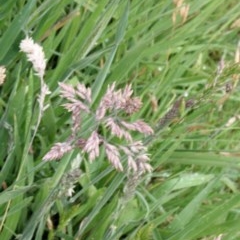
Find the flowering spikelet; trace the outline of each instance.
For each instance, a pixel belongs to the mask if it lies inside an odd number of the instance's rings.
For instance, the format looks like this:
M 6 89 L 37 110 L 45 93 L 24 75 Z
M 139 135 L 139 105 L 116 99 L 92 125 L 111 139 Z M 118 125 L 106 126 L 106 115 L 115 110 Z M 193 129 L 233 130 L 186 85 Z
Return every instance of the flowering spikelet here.
M 115 135 L 121 139 L 123 136 L 127 141 L 131 142 L 132 141 L 132 137 L 131 137 L 130 133 L 121 128 L 115 121 L 114 118 L 110 117 L 108 118 L 107 118 L 105 122 L 105 126 L 109 128 L 110 129 L 112 134 Z
M 121 121 L 121 124 L 129 130 L 136 131 L 137 131 L 146 135 L 150 135 L 153 134 L 154 131 L 153 130 L 150 126 L 143 121 L 141 120 L 137 120 L 137 121 L 132 123 L 128 123 L 124 121 Z
M 115 83 L 111 84 L 113 85 L 108 86 L 107 92 L 106 93 L 102 99 L 97 110 L 96 115 L 97 119 L 100 120 L 104 117 L 108 109 L 109 110 L 115 110 L 113 111 L 120 110 L 120 109 L 131 115 L 131 114 L 138 111 L 142 105 L 142 103 L 140 99 L 136 97 L 132 98 L 131 96 L 133 92 L 131 88 L 131 85 L 127 85 L 124 90 L 122 90 L 114 91 L 115 87 Z
M 86 111 L 88 113 L 90 112 L 89 108 L 86 104 L 82 102 L 82 100 L 86 100 L 89 103 L 91 103 L 91 91 L 88 87 L 87 89 L 83 84 L 78 84 L 76 88 L 77 88 L 77 90 L 73 89 L 75 88 L 64 83 L 59 83 L 60 89 L 61 87 L 60 93 L 61 91 L 61 96 L 69 100 L 71 102 L 63 105 L 67 110 L 71 112 L 76 112 L 77 110 L 81 111 L 80 110 Z M 77 99 L 77 95 L 79 98 L 81 99 Z
M 84 104 L 80 101 L 78 100 L 76 100 L 71 103 L 67 103 L 63 105 L 68 111 L 73 113 L 80 112 L 80 110 L 82 110 L 88 113 L 90 113 L 89 107 Z
M 92 162 L 92 161 L 96 159 L 95 158 L 99 156 L 99 148 L 100 140 L 97 132 L 95 130 L 88 139 L 83 149 L 83 151 L 89 153 L 89 161 Z
M 34 42 L 32 38 L 26 37 L 25 39 L 21 41 L 20 46 L 20 50 L 25 53 L 26 53 L 28 60 L 29 61 L 33 64 L 33 67 L 39 77 L 42 78 L 44 74 L 46 66 L 46 61 L 44 53 L 42 48 L 39 44 L 35 43 Z
M 129 148 L 133 153 L 137 153 L 141 151 L 146 151 L 147 148 L 143 145 L 142 141 L 137 141 L 133 142 L 133 143 L 129 145 Z
M 77 91 L 76 89 L 76 94 L 81 98 L 85 100 L 89 103 L 91 103 L 92 99 L 91 101 L 91 89 L 84 86 L 86 85 L 78 83 L 76 87 Z
M 91 90 L 90 88 L 86 88 L 83 84 L 78 83 L 75 91 L 75 88 L 67 84 L 63 83 L 59 83 L 59 85 L 61 89 L 61 96 L 67 99 L 72 102 L 74 102 L 76 100 L 76 96 L 79 96 L 82 100 L 86 100 L 89 103 L 91 103 Z
M 73 109 L 72 112 L 72 122 L 73 120 L 72 129 L 72 135 L 75 136 L 77 135 L 77 131 L 80 129 L 81 121 L 81 114 L 80 116 L 81 109 L 78 107 L 77 107 Z
M 145 153 L 141 153 L 136 157 L 136 161 L 138 168 L 138 172 L 143 173 L 147 172 L 151 172 L 152 170 L 152 166 L 148 163 L 150 159 L 148 155 Z
M 102 99 L 96 112 L 96 118 L 99 120 L 101 120 L 105 115 L 108 109 L 111 109 L 115 104 L 116 110 L 117 108 L 117 106 L 115 96 L 114 90 L 115 86 L 115 83 L 113 83 L 110 87 L 109 85 L 107 91 Z
M 0 66 L 0 84 L 1 86 L 4 82 L 6 77 L 6 68 L 4 66 Z
M 140 98 L 136 97 L 131 97 L 131 96 L 133 92 L 131 85 L 127 85 L 120 94 L 120 95 L 122 99 L 121 105 L 121 109 L 122 109 L 127 113 L 131 115 L 132 114 L 140 109 L 142 105 Z
M 90 88 L 86 88 L 83 84 L 78 83 L 76 87 L 76 90 L 73 86 L 63 83 L 59 83 L 61 96 L 69 100 L 69 103 L 67 103 L 63 105 L 68 111 L 72 113 L 72 119 L 73 123 L 72 130 L 72 135 L 75 136 L 77 135 L 77 131 L 80 129 L 81 119 L 81 111 L 85 111 L 86 113 L 90 113 L 90 110 L 88 104 L 92 103 L 91 102 L 91 90 Z
M 150 159 L 149 158 L 146 152 L 147 151 L 147 147 L 143 145 L 142 141 L 137 141 L 132 143 L 127 146 L 122 146 L 120 147 L 127 157 L 128 163 L 128 167 L 134 171 L 132 172 L 138 172 L 140 176 L 143 173 L 152 171 L 152 168 L 150 164 L 148 163 Z
M 120 147 L 126 155 L 127 157 L 128 165 L 129 169 L 131 169 L 135 172 L 139 171 L 138 170 L 137 164 L 135 160 L 134 159 L 134 154 L 128 147 L 122 146 Z
M 128 113 L 130 115 L 138 111 L 142 105 L 142 104 L 141 100 L 137 97 L 133 98 L 130 98 L 126 100 L 124 105 L 123 107 L 126 113 Z
M 120 161 L 120 154 L 117 148 L 113 145 L 108 143 L 104 143 L 105 147 L 106 154 L 108 158 L 108 159 L 114 167 L 115 168 L 120 171 L 123 171 L 123 167 Z
M 43 158 L 44 161 L 49 161 L 56 160 L 62 158 L 64 154 L 72 150 L 74 148 L 69 144 L 71 143 L 65 142 L 63 143 L 56 143 L 51 149 Z

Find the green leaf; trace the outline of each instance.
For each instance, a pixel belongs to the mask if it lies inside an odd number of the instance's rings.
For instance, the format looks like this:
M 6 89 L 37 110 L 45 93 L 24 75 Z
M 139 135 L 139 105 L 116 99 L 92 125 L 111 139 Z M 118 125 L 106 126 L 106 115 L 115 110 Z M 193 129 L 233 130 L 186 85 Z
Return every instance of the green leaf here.
M 14 18 L 14 19 L 7 29 L 7 30 L 1 38 L 0 41 L 0 46 L 5 46 L 0 48 L 0 62 L 4 62 L 5 61 L 4 59 L 10 49 L 17 38 L 22 29 L 23 26 L 25 26 L 28 20 L 30 14 L 32 10 L 36 3 L 36 0 L 31 0 L 26 4 Z

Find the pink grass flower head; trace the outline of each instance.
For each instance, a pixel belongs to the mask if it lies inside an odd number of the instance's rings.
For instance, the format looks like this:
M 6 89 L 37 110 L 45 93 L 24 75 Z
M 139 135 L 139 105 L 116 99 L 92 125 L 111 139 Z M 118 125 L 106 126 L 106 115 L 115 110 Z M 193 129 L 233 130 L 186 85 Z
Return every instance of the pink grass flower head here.
M 78 84 L 74 87 L 64 83 L 59 83 L 61 96 L 67 99 L 69 102 L 63 105 L 68 111 L 72 113 L 72 132 L 71 136 L 73 148 L 79 148 L 88 155 L 89 162 L 93 162 L 96 158 L 100 156 L 100 147 L 102 147 L 105 152 L 107 159 L 116 170 L 123 171 L 122 156 L 127 157 L 128 170 L 133 172 L 140 176 L 143 173 L 152 171 L 152 167 L 149 163 L 149 158 L 147 152 L 147 147 L 140 141 L 134 141 L 131 131 L 135 131 L 147 135 L 153 134 L 153 129 L 148 124 L 141 120 L 138 120 L 134 122 L 129 122 L 125 120 L 130 115 L 139 110 L 142 105 L 140 98 L 132 98 L 133 91 L 131 85 L 127 85 L 123 90 L 115 90 L 115 83 L 109 86 L 105 94 L 100 101 L 100 102 L 95 114 L 91 108 L 91 89 L 87 88 L 82 84 Z M 84 136 L 84 140 L 79 133 L 81 117 L 83 112 L 87 115 L 89 115 L 93 123 L 91 132 L 88 137 Z M 43 158 L 46 160 L 56 159 L 60 157 L 62 152 L 58 154 L 60 146 L 57 145 L 52 148 L 48 154 Z M 106 136 L 110 136 L 108 135 L 115 136 L 120 139 L 115 143 L 111 142 Z M 106 135 L 101 135 L 101 128 L 103 127 L 109 131 Z
M 120 171 L 123 171 L 123 167 L 120 160 L 120 155 L 119 151 L 117 147 L 111 144 L 105 142 L 104 145 L 105 145 L 105 149 L 107 157 L 109 161 L 113 166 L 116 169 Z
M 137 120 L 136 122 L 130 123 L 129 123 L 125 121 L 121 121 L 121 123 L 124 127 L 128 129 L 128 130 L 137 131 L 146 135 L 151 135 L 155 132 L 153 130 L 148 124 L 141 120 Z
M 151 165 L 148 163 L 150 160 L 149 156 L 145 153 L 141 153 L 137 156 L 136 160 L 138 168 L 138 172 L 143 173 L 148 172 L 152 172 L 152 170 L 153 170 Z
M 89 107 L 82 101 L 86 100 L 89 103 L 91 103 L 91 91 L 88 87 L 87 89 L 83 84 L 78 84 L 75 91 L 75 88 L 67 84 L 63 83 L 59 83 L 60 88 L 61 88 L 60 92 L 62 97 L 66 98 L 70 103 L 67 103 L 63 105 L 67 110 L 76 114 L 77 112 L 78 114 L 80 110 L 82 110 L 88 113 L 90 112 Z
M 83 149 L 83 151 L 88 153 L 89 155 L 89 161 L 91 162 L 96 159 L 99 155 L 99 146 L 100 142 L 101 142 L 97 132 L 95 130 L 88 139 Z
M 136 97 L 131 97 L 133 92 L 131 84 L 129 85 L 127 85 L 121 93 L 121 97 L 123 101 L 122 100 L 122 105 L 121 107 L 124 111 L 130 115 L 136 112 L 141 108 L 142 104 L 140 98 Z
M 43 158 L 44 161 L 48 161 L 57 160 L 62 158 L 64 154 L 72 150 L 74 148 L 69 144 L 71 143 L 65 142 L 63 143 L 56 143 L 51 149 Z
M 124 89 L 125 90 L 120 90 L 116 91 L 115 88 L 115 81 L 112 85 L 108 86 L 107 92 L 106 93 L 103 97 L 101 101 L 97 110 L 96 115 L 97 119 L 100 120 L 104 117 L 108 109 L 109 110 L 118 110 L 120 109 L 131 115 L 131 114 L 138 111 L 142 105 L 141 99 L 137 98 L 132 98 L 131 96 L 133 92 L 131 85 L 127 85 Z
M 83 84 L 78 83 L 76 87 L 75 88 L 72 86 L 68 84 L 63 83 L 59 83 L 60 89 L 60 93 L 63 98 L 65 98 L 70 102 L 63 105 L 68 111 L 72 113 L 72 119 L 73 123 L 72 130 L 72 136 L 77 135 L 77 131 L 79 130 L 81 122 L 81 112 L 83 111 L 87 113 L 90 113 L 89 105 L 91 104 L 91 90 L 90 88 L 86 88 Z
M 128 142 L 132 142 L 132 138 L 129 132 L 125 130 L 117 124 L 115 120 L 113 119 L 115 118 L 110 117 L 105 120 L 105 126 L 110 129 L 111 133 L 121 139 L 121 138 L 125 138 Z
M 85 85 L 78 83 L 76 87 L 76 90 L 73 86 L 63 83 L 59 83 L 59 85 L 61 89 L 61 96 L 67 99 L 71 102 L 77 101 L 76 100 L 77 95 L 80 99 L 85 100 L 89 103 L 91 103 L 91 90 L 90 88 L 86 88 Z
M 107 91 L 100 102 L 99 106 L 96 112 L 96 116 L 97 120 L 99 120 L 103 119 L 108 109 L 111 109 L 115 104 L 115 98 L 114 93 L 115 83 L 114 83 L 110 86 L 108 86 Z
M 32 38 L 28 37 L 25 38 L 25 39 L 21 41 L 20 46 L 20 50 L 25 53 L 26 53 L 28 60 L 29 61 L 33 64 L 33 67 L 37 74 L 40 78 L 43 78 L 45 71 L 46 65 L 46 61 L 43 49 L 39 44 L 35 43 L 34 42 Z

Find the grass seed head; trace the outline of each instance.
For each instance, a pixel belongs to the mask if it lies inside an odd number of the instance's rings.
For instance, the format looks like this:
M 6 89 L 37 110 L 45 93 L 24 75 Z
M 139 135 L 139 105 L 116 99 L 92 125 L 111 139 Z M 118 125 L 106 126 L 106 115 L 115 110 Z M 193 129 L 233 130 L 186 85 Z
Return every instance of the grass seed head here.
M 4 66 L 0 66 L 0 86 L 4 83 L 6 76 L 6 68 Z
M 34 42 L 32 38 L 28 37 L 25 38 L 25 39 L 21 41 L 20 46 L 20 50 L 26 54 L 29 62 L 33 63 L 33 67 L 37 74 L 40 78 L 43 78 L 45 71 L 46 65 L 46 61 L 43 49 L 39 44 L 35 43 Z

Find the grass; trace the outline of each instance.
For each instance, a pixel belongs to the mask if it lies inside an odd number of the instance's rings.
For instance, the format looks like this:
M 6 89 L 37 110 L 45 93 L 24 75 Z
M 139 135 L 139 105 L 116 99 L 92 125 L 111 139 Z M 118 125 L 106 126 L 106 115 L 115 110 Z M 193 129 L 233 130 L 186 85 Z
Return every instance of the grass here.
M 109 0 L 92 1 L 70 0 L 53 1 L 47 0 L 20 1 L 1 1 L 0 18 L 0 64 L 6 67 L 7 75 L 6 80 L 0 88 L 0 236 L 0 240 L 21 239 L 25 240 L 56 239 L 118 239 L 139 240 L 143 239 L 166 240 L 213 240 L 222 234 L 221 240 L 240 239 L 239 223 L 240 211 L 239 174 L 240 170 L 239 149 L 239 58 L 239 17 L 240 3 L 236 0 L 208 0 L 204 1 L 190 0 L 186 2 L 190 7 L 185 22 L 172 0 L 129 1 Z M 103 151 L 93 163 L 89 163 L 87 155 L 76 149 L 67 154 L 59 161 L 43 162 L 42 158 L 55 143 L 66 141 L 71 132 L 71 116 L 61 105 L 67 102 L 60 96 L 58 83 L 63 82 L 75 85 L 79 81 L 92 89 L 93 109 L 96 109 L 109 84 L 115 81 L 118 88 L 124 88 L 128 82 L 132 84 L 135 96 L 140 96 L 143 103 L 141 110 L 128 118 L 132 121 L 143 119 L 155 130 L 155 134 L 147 137 L 137 134 L 133 135 L 135 140 L 142 140 L 148 148 L 153 170 L 135 181 L 127 171 L 118 172 L 109 164 Z M 49 105 L 37 127 L 39 109 L 37 97 L 40 91 L 40 83 L 25 55 L 19 51 L 19 43 L 27 34 L 43 47 L 47 60 L 45 80 L 51 91 L 44 102 Z M 83 133 L 91 131 L 92 119 L 85 117 L 82 124 Z M 68 172 L 76 168 L 81 169 L 81 176 L 73 183 Z M 70 197 L 63 195 L 71 185 L 75 185 L 75 193 Z M 220 59 L 224 59 L 224 68 L 219 68 Z M 177 11 L 177 18 L 173 23 L 173 14 Z M 120 143 L 118 139 L 110 138 L 113 142 Z M 107 138 L 107 131 L 103 129 L 103 133 Z M 125 160 L 123 156 L 123 163 L 126 170 Z

